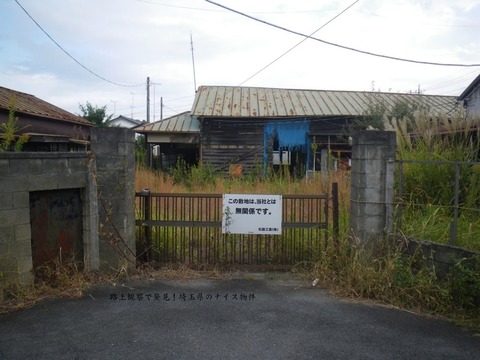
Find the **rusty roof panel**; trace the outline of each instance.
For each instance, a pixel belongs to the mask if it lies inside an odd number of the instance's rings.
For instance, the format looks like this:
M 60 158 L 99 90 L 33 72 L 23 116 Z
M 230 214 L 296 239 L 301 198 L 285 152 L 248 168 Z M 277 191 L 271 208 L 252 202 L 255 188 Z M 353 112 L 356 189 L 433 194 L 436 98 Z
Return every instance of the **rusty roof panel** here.
M 0 87 L 0 109 L 9 109 L 14 98 L 14 109 L 17 114 L 20 113 L 51 119 L 74 123 L 85 126 L 93 126 L 93 124 L 87 120 L 66 111 L 34 96 L 29 94 L 2 87 Z
M 196 116 L 190 116 L 190 112 L 185 112 L 165 119 L 163 119 L 155 122 L 144 124 L 133 129 L 135 132 L 142 133 L 162 132 L 171 133 L 200 133 L 200 127 L 198 119 Z
M 379 101 L 391 107 L 399 101 L 413 103 L 428 108 L 435 113 L 449 112 L 457 107 L 457 96 L 426 95 L 394 93 L 314 90 L 283 89 L 273 88 L 247 87 L 209 86 L 199 86 L 191 112 L 192 116 L 239 117 L 294 117 L 317 116 L 356 116 L 363 115 L 368 109 L 369 104 Z

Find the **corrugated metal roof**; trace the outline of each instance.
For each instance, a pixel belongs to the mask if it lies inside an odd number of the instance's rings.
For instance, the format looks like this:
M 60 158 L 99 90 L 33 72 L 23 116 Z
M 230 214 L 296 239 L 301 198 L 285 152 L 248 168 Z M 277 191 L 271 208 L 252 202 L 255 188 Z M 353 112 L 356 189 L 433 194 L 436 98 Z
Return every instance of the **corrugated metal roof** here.
M 449 112 L 456 108 L 457 102 L 457 96 L 447 96 L 373 92 L 345 91 L 310 90 L 249 87 L 208 86 L 200 86 L 197 92 L 191 112 L 192 116 L 217 117 L 293 117 L 316 116 L 357 116 L 364 115 L 370 104 L 380 101 L 391 107 L 400 101 L 409 103 L 413 103 L 427 107 L 434 113 Z
M 32 95 L 6 88 L 0 86 L 0 108 L 7 109 L 11 106 L 12 99 L 15 99 L 15 112 L 46 118 L 70 122 L 87 126 L 93 126 L 93 124 L 87 120 L 66 111 Z
M 145 124 L 134 128 L 133 130 L 138 133 L 161 132 L 184 133 L 200 133 L 200 125 L 197 116 L 191 116 L 189 112 L 185 112 L 174 116 L 154 122 Z

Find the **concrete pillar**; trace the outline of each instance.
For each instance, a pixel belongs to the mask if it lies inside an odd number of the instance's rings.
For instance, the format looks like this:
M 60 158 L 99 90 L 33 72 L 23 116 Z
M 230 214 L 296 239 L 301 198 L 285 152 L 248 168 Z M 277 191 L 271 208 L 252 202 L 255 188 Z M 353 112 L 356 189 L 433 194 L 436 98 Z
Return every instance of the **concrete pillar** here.
M 384 237 L 385 233 L 390 233 L 392 229 L 394 192 L 394 166 L 396 147 L 396 132 L 372 131 L 360 131 L 353 134 L 352 153 L 351 184 L 351 196 L 350 225 L 352 237 L 359 243 L 365 243 L 371 240 L 377 240 Z
M 104 270 L 121 268 L 128 269 L 133 269 L 136 255 L 135 242 L 134 176 L 135 164 L 135 141 L 134 132 L 128 129 L 120 128 L 92 128 L 90 135 L 90 146 L 95 158 L 96 172 L 95 176 L 97 181 L 99 217 L 99 248 L 100 268 Z

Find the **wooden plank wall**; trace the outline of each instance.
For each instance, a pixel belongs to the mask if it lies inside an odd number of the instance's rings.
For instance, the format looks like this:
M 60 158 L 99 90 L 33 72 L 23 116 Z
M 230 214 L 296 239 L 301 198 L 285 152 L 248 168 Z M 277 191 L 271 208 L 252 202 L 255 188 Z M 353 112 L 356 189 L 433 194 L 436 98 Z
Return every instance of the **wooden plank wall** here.
M 264 137 L 264 121 L 256 119 L 240 120 L 204 120 L 202 127 L 203 132 L 202 141 L 203 148 L 202 153 L 203 162 L 208 163 L 228 174 L 230 165 L 234 164 L 238 164 L 242 165 L 244 174 L 263 169 Z

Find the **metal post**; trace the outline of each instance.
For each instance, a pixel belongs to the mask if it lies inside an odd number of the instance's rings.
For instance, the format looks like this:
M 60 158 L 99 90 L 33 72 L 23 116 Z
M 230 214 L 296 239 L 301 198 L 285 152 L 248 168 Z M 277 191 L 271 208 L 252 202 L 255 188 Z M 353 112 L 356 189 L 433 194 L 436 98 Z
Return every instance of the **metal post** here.
M 151 227 L 146 223 L 151 220 L 151 198 L 150 194 L 151 194 L 149 189 L 142 189 L 141 194 L 144 198 L 144 208 L 143 210 L 145 223 L 144 226 L 145 237 L 144 238 L 144 258 L 146 262 L 150 262 L 152 260 L 151 243 Z
M 403 167 L 403 163 L 404 162 L 400 161 L 398 162 L 399 166 L 398 177 L 399 181 L 398 190 L 398 197 L 400 200 L 397 212 L 396 227 L 397 225 L 396 233 L 401 232 L 402 227 L 403 223 L 403 204 L 404 182 L 403 171 L 404 171 Z
M 459 187 L 460 169 L 460 165 L 458 162 L 454 165 L 456 166 L 455 171 L 455 183 L 454 206 L 454 218 L 450 225 L 450 235 L 449 244 L 454 246 L 456 244 L 457 234 L 458 213 L 459 201 Z
M 335 248 L 338 250 L 339 236 L 339 201 L 338 188 L 338 184 L 339 183 L 336 182 L 332 183 L 332 218 L 333 232 Z

